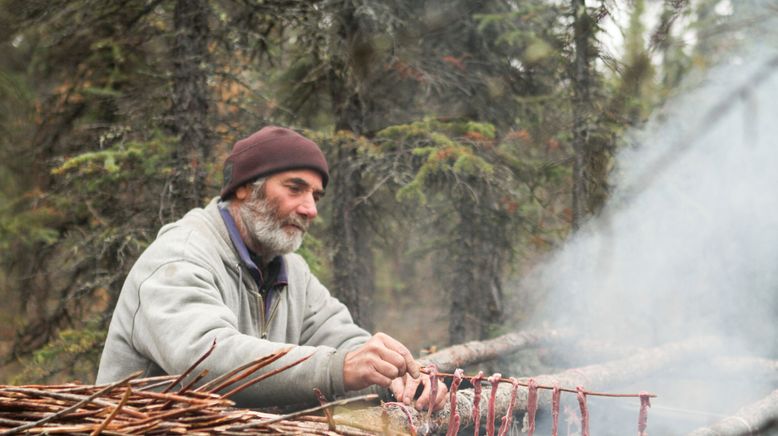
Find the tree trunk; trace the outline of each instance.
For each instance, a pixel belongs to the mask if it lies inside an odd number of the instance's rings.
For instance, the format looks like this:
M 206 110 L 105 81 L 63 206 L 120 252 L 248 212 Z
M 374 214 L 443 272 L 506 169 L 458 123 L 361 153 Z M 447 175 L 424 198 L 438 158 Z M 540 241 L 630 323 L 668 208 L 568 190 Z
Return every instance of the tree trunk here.
M 333 173 L 331 184 L 334 199 L 331 229 L 331 234 L 334 240 L 333 257 L 334 282 L 333 293 L 348 307 L 355 322 L 367 330 L 372 330 L 373 324 L 369 305 L 374 293 L 374 275 L 371 228 L 366 204 L 363 200 L 366 192 L 362 175 L 364 170 L 358 163 L 357 150 L 344 140 L 334 152 Z M 362 101 L 354 73 L 353 56 L 349 56 L 348 50 L 359 34 L 359 24 L 355 16 L 354 3 L 349 3 L 337 12 L 336 24 L 338 41 L 344 47 L 337 53 L 344 53 L 345 59 L 333 53 L 330 65 L 330 95 L 333 107 L 336 131 L 347 130 L 357 135 L 362 134 L 364 127 L 364 117 Z
M 426 364 L 433 363 L 443 372 L 452 372 L 457 368 L 472 365 L 491 360 L 517 352 L 523 349 L 556 343 L 570 333 L 557 330 L 550 330 L 512 332 L 493 339 L 482 341 L 473 341 L 462 344 L 451 346 L 418 359 Z
M 588 132 L 587 124 L 589 93 L 589 61 L 587 52 L 589 33 L 587 24 L 588 16 L 586 12 L 585 0 L 570 0 L 574 16 L 573 22 L 575 51 L 572 80 L 573 86 L 573 102 L 572 107 L 573 115 L 572 147 L 574 152 L 573 171 L 572 214 L 572 228 L 578 229 L 585 214 L 584 207 L 586 197 L 585 168 L 585 157 Z
M 463 177 L 464 191 L 459 193 L 457 201 L 458 221 L 453 235 L 457 242 L 447 254 L 442 265 L 442 281 L 450 296 L 449 323 L 449 344 L 460 344 L 469 340 L 482 340 L 489 337 L 493 327 L 498 326 L 504 315 L 501 277 L 502 273 L 501 269 L 511 249 L 506 237 L 505 220 L 500 216 L 501 212 L 493 203 L 488 187 L 484 187 L 484 181 L 471 177 Z
M 610 162 L 609 150 L 612 146 L 610 138 L 599 135 L 593 129 L 594 124 L 593 91 L 596 86 L 592 63 L 597 54 L 593 43 L 597 27 L 593 17 L 587 11 L 584 0 L 570 0 L 573 13 L 573 36 L 575 51 L 571 73 L 572 91 L 572 117 L 573 121 L 572 136 L 572 146 L 574 153 L 573 167 L 572 226 L 574 230 L 580 228 L 587 216 L 599 211 L 606 201 L 608 192 L 607 181 Z
M 362 327 L 370 331 L 373 326 L 369 303 L 374 292 L 374 282 L 373 259 L 371 248 L 371 234 L 364 204 L 359 202 L 364 194 L 360 169 L 353 164 L 354 151 L 342 145 L 335 153 L 337 162 L 332 179 L 333 203 L 333 213 L 331 231 L 334 240 L 333 253 L 333 293 L 348 307 L 355 322 Z
M 162 205 L 169 213 L 168 219 L 176 218 L 182 212 L 202 204 L 205 191 L 206 163 L 211 153 L 208 124 L 208 95 L 207 78 L 209 26 L 208 19 L 210 13 L 209 4 L 206 0 L 176 0 L 173 19 L 175 37 L 172 52 L 173 74 L 173 90 L 171 111 L 172 131 L 180 137 L 175 156 L 177 173 L 164 194 L 168 203 Z

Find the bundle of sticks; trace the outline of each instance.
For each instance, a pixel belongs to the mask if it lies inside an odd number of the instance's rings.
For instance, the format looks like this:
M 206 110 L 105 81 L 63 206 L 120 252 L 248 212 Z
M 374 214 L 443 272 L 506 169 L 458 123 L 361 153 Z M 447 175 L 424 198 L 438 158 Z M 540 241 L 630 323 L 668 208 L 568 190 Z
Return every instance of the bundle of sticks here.
M 8 386 L 0 385 L 0 435 L 26 433 L 30 434 L 51 433 L 105 435 L 132 434 L 220 434 L 230 435 L 263 433 L 276 434 L 364 435 L 378 433 L 373 429 L 335 423 L 330 412 L 326 416 L 317 416 L 312 413 L 357 401 L 374 400 L 377 395 L 369 395 L 328 403 L 324 402 L 321 406 L 286 415 L 279 415 L 237 408 L 228 397 L 251 385 L 296 365 L 311 356 L 251 378 L 259 370 L 286 355 L 292 348 L 284 349 L 251 362 L 196 388 L 195 384 L 208 374 L 204 371 L 182 384 L 189 375 L 213 350 L 213 345 L 210 350 L 185 372 L 177 376 L 138 378 L 139 372 L 113 384 L 99 386 L 76 384 Z

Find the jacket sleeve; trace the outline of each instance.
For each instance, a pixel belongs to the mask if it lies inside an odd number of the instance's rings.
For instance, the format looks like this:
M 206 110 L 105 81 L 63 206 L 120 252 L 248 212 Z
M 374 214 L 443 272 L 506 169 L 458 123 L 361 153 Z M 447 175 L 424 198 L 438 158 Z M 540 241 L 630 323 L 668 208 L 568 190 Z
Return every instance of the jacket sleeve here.
M 365 343 L 371 337 L 370 333 L 355 324 L 347 307 L 330 294 L 328 290 L 310 271 L 306 262 L 298 255 L 288 256 L 290 270 L 297 272 L 292 277 L 296 280 L 302 280 L 306 294 L 305 299 L 306 305 L 304 309 L 300 339 L 300 344 L 331 347 L 336 350 L 331 362 L 333 390 L 333 396 L 341 396 L 345 394 L 343 383 L 343 366 L 346 353 Z M 353 394 L 368 393 L 361 391 Z
M 291 345 L 269 341 L 239 332 L 237 316 L 223 303 L 214 274 L 204 267 L 184 260 L 166 262 L 158 267 L 137 288 L 138 306 L 132 319 L 131 342 L 137 350 L 155 362 L 168 374 L 179 374 L 187 369 L 216 341 L 215 351 L 196 370 L 208 369 L 210 379 L 226 373 L 249 361 L 265 356 Z M 296 346 L 285 356 L 256 374 L 264 373 L 310 355 L 308 360 L 252 386 L 233 398 L 242 407 L 255 407 L 314 402 L 312 388 L 317 387 L 329 396 L 342 395 L 342 365 L 344 352 L 324 343 L 317 346 L 304 345 Z
M 306 305 L 301 334 L 301 344 L 326 345 L 341 350 L 349 351 L 366 342 L 371 336 L 368 332 L 355 324 L 347 307 L 334 297 L 330 293 L 308 269 L 306 264 L 305 270 L 306 286 Z

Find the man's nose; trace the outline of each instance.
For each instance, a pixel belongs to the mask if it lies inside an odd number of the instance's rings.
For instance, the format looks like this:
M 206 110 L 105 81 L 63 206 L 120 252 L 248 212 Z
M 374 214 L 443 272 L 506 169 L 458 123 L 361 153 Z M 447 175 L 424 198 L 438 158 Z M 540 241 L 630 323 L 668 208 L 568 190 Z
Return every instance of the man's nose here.
M 305 200 L 299 205 L 297 209 L 297 213 L 305 217 L 310 220 L 313 220 L 318 214 L 316 202 L 312 194 L 306 196 Z

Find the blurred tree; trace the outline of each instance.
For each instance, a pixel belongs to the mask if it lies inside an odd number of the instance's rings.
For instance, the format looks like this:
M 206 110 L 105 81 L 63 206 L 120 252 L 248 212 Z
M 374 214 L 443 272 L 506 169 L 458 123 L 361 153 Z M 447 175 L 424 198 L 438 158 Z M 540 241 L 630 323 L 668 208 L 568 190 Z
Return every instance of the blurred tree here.
M 87 375 L 96 361 L 103 331 L 126 272 L 160 227 L 216 194 L 221 181 L 215 170 L 233 141 L 271 122 L 303 128 L 322 145 L 332 165 L 332 181 L 322 206 L 322 220 L 303 249 L 335 294 L 347 304 L 359 323 L 370 329 L 378 318 L 369 309 L 378 292 L 389 288 L 416 302 L 422 292 L 444 296 L 449 343 L 491 336 L 509 314 L 503 282 L 560 241 L 606 201 L 611 155 L 626 126 L 639 124 L 658 100 L 677 84 L 695 57 L 678 42 L 692 15 L 686 1 L 667 0 L 659 24 L 647 45 L 643 1 L 632 1 L 623 57 L 610 58 L 600 51 L 601 21 L 609 14 L 609 1 L 593 8 L 581 0 L 423 0 L 223 0 L 29 1 L 7 0 L 0 4 L 0 179 L 0 276 L 14 329 L 1 334 L 13 343 L 5 362 L 31 356 L 27 378 L 43 380 L 61 371 Z M 709 17 L 721 22 L 712 2 L 705 2 Z
M 206 186 L 207 166 L 212 153 L 211 127 L 208 120 L 210 92 L 207 86 L 209 55 L 207 45 L 211 37 L 208 21 L 211 15 L 209 4 L 206 0 L 176 0 L 173 12 L 173 25 L 174 39 L 171 51 L 172 66 L 171 127 L 172 133 L 178 136 L 177 147 L 173 154 L 174 166 L 174 177 L 163 193 L 165 200 L 170 205 L 165 208 L 172 213 L 200 206 L 207 193 Z M 171 213 L 165 218 L 168 222 L 179 217 Z M 181 202 L 177 208 L 176 202 Z
M 42 221 L 44 238 L 31 239 L 18 232 L 6 235 L 5 241 L 11 248 L 2 258 L 8 289 L 18 292 L 20 304 L 14 323 L 17 328 L 9 360 L 24 356 L 58 337 L 58 329 L 74 326 L 68 337 L 99 338 L 93 331 L 101 327 L 130 264 L 158 227 L 157 213 L 149 213 L 149 206 L 159 198 L 159 192 L 153 193 L 147 188 L 161 182 L 172 167 L 171 151 L 174 140 L 163 126 L 165 103 L 160 104 L 164 81 L 158 72 L 159 59 L 154 59 L 155 39 L 168 29 L 154 17 L 165 10 L 156 2 L 125 2 L 121 5 L 96 2 L 10 2 L 4 4 L 3 15 L 11 24 L 3 40 L 11 44 L 3 46 L 19 61 L 14 67 L 30 79 L 36 112 L 34 121 L 27 125 L 34 133 L 3 151 L 18 150 L 17 156 L 30 155 L 28 165 L 6 167 L 22 183 L 12 195 L 14 207 L 2 215 L 4 224 L 37 211 L 48 211 L 49 218 Z M 83 366 L 80 362 L 95 362 L 100 343 L 91 340 L 92 346 L 60 348 L 62 355 L 40 354 L 35 364 L 57 363 L 53 371 Z M 94 318 L 100 321 L 87 328 L 81 322 Z M 48 372 L 35 371 L 35 378 L 46 378 Z

